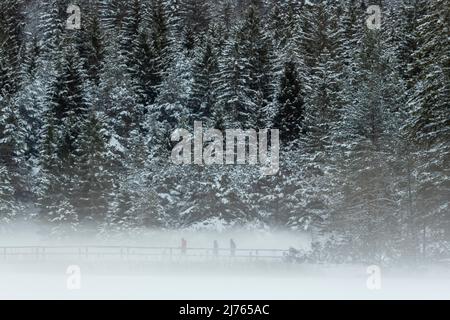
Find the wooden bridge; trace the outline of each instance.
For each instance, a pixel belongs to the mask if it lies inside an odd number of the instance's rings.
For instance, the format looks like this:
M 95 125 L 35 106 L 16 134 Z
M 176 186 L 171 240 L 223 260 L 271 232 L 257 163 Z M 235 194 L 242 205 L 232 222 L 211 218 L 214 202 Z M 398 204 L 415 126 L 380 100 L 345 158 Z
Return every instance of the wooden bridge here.
M 79 246 L 61 245 L 63 246 L 18 246 L 0 247 L 0 262 L 41 261 L 73 260 L 94 261 L 102 260 L 121 261 L 169 261 L 186 260 L 193 261 L 226 259 L 245 260 L 255 261 L 260 260 L 282 261 L 290 250 L 276 249 L 235 249 L 234 252 L 226 248 L 220 248 L 215 250 L 212 248 L 200 248 L 160 247 L 134 246 L 97 246 L 93 245 Z

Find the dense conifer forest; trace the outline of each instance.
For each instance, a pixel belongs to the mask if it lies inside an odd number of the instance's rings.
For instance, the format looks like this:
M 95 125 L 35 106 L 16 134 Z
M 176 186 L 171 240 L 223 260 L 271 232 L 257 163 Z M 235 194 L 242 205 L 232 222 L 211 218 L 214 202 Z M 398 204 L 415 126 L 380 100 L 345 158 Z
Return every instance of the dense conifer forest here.
M 219 228 L 230 226 L 266 229 L 287 229 L 312 232 L 317 260 L 333 261 L 443 257 L 450 250 L 450 0 L 376 0 L 280 1 L 258 0 L 1 0 L 0 5 L 0 228 L 4 231 L 17 221 L 46 223 L 55 237 L 84 232 L 101 234 L 146 228 Z M 281 136 L 280 170 L 275 176 L 262 175 L 257 165 L 174 165 L 170 160 L 172 147 L 171 134 L 177 127 L 192 130 L 194 121 L 202 121 L 205 128 L 277 128 Z M 367 27 L 367 6 L 378 5 L 382 8 L 381 29 Z M 68 6 L 79 5 L 81 16 L 81 29 L 67 28 Z

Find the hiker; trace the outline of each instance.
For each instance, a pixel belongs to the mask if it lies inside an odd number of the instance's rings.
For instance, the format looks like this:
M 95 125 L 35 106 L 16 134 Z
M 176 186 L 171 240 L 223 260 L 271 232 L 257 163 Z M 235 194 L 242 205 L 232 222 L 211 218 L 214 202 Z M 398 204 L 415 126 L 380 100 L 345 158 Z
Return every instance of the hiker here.
M 181 240 L 181 252 L 183 255 L 186 254 L 187 250 L 187 242 L 183 237 Z
M 236 249 L 236 245 L 233 239 L 230 239 L 230 254 L 231 256 L 235 256 Z
M 219 254 L 219 248 L 218 241 L 216 240 L 214 240 L 213 247 L 213 254 L 214 256 L 218 256 Z

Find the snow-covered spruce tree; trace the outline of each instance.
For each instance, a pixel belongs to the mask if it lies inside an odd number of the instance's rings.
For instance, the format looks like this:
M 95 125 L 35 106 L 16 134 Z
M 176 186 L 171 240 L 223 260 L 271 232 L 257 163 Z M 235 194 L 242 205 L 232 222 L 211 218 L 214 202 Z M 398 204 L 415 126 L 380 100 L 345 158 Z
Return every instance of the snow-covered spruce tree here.
M 138 103 L 138 96 L 133 89 L 134 87 L 134 82 L 126 64 L 124 57 L 115 49 L 118 45 L 114 38 L 108 43 L 106 50 L 107 54 L 104 67 L 102 70 L 99 88 L 99 99 L 100 109 L 106 114 L 107 128 L 108 147 L 110 150 L 110 156 L 118 170 L 123 164 L 124 156 L 128 147 L 128 139 L 131 131 L 137 127 L 143 115 L 143 106 Z
M 187 126 L 192 127 L 193 123 L 189 123 L 189 117 L 190 111 L 187 107 L 190 95 L 192 79 L 192 66 L 190 61 L 186 56 L 186 52 L 179 48 L 178 52 L 173 51 L 170 65 L 166 66 L 165 77 L 159 88 L 159 94 L 152 111 L 159 113 L 159 120 L 166 124 L 166 128 L 174 129 L 180 126 Z M 166 131 L 167 137 L 169 137 L 172 131 Z
M 235 127 L 251 128 L 256 127 L 264 120 L 264 107 L 268 100 L 269 94 L 267 79 L 268 74 L 262 72 L 267 66 L 268 60 L 268 52 L 263 39 L 261 22 L 256 9 L 251 6 L 248 10 L 247 22 L 233 29 L 232 35 L 226 41 L 225 47 L 219 60 L 219 71 L 217 85 L 217 108 L 222 109 L 225 116 L 224 122 L 226 127 L 230 128 Z
M 114 179 L 114 187 L 111 191 L 110 201 L 104 223 L 101 227 L 105 233 L 108 229 L 123 230 L 144 227 L 154 228 L 163 226 L 165 222 L 163 218 L 164 214 L 158 200 L 155 190 L 156 187 L 154 182 L 161 173 L 155 165 L 157 158 L 153 157 L 157 152 L 152 154 L 147 142 L 147 136 L 138 130 L 133 130 L 130 134 L 130 148 L 125 163 L 125 167 L 119 178 Z
M 109 196 L 112 188 L 111 163 L 108 158 L 107 154 L 104 119 L 100 118 L 94 111 L 90 111 L 78 137 L 76 143 L 77 147 L 76 154 L 77 155 L 76 162 L 75 176 L 78 183 L 73 189 L 79 220 L 95 221 L 96 222 L 103 221 L 107 211 Z
M 8 168 L 2 164 L 0 164 L 0 219 L 1 223 L 0 224 L 2 227 L 6 225 L 12 221 L 15 217 L 17 213 L 18 206 L 17 206 L 14 194 L 15 192 L 12 183 L 10 174 Z
M 138 36 L 134 45 L 133 60 L 134 64 L 133 75 L 135 78 L 135 90 L 139 97 L 139 101 L 142 105 L 147 106 L 153 104 L 158 94 L 158 85 L 160 85 L 161 77 L 157 56 L 149 35 L 147 32 L 140 28 L 138 32 Z
M 246 166 L 230 167 L 218 165 L 214 166 L 180 166 L 172 165 L 165 169 L 167 174 L 160 177 L 157 191 L 162 205 L 165 209 L 169 225 L 180 227 L 188 227 L 195 224 L 209 223 L 218 220 L 222 223 L 231 225 L 248 222 L 258 216 L 251 204 L 252 202 L 251 195 L 253 191 L 251 185 L 253 176 L 249 173 L 256 169 L 250 169 Z
M 69 238 L 76 233 L 79 229 L 79 225 L 78 216 L 75 208 L 67 198 L 62 198 L 59 202 L 55 203 L 54 212 L 49 218 L 48 222 L 50 223 L 50 236 L 60 238 Z
M 214 105 L 216 101 L 215 89 L 215 82 L 217 78 L 218 66 L 217 55 L 212 43 L 211 38 L 207 37 L 203 45 L 195 53 L 192 72 L 193 74 L 193 79 L 191 93 L 189 100 L 189 108 L 191 108 L 192 120 L 205 122 L 206 125 L 214 125 Z
M 225 126 L 229 128 L 236 127 L 235 120 L 243 116 L 249 116 L 244 113 L 243 106 L 245 98 L 245 90 L 244 85 L 246 80 L 241 59 L 240 58 L 240 48 L 236 40 L 234 35 L 227 40 L 223 51 L 219 61 L 219 71 L 217 83 L 217 99 L 216 108 L 222 110 L 225 118 L 223 121 Z
M 69 166 L 73 165 L 73 157 L 76 149 L 75 142 L 80 134 L 84 122 L 86 117 L 90 102 L 87 98 L 84 86 L 85 74 L 81 64 L 81 60 L 74 50 L 76 49 L 67 48 L 65 55 L 60 76 L 56 81 L 56 86 L 50 101 L 58 122 L 62 139 L 59 152 L 60 156 Z
M 330 53 L 328 47 L 324 47 L 319 54 L 312 76 L 308 98 L 304 108 L 303 133 L 299 138 L 299 145 L 302 153 L 299 157 L 301 163 L 300 178 L 303 183 L 301 189 L 303 206 L 300 210 L 302 214 L 302 220 L 321 223 L 332 209 L 330 201 L 333 197 L 335 183 L 334 178 L 336 161 L 333 149 L 333 129 L 337 122 L 339 117 L 340 106 L 336 91 L 337 81 L 335 74 L 331 70 L 335 62 L 334 58 Z M 299 217 L 295 215 L 291 220 L 295 220 Z
M 332 129 L 336 124 L 341 103 L 339 97 L 340 89 L 338 85 L 338 65 L 340 61 L 337 51 L 339 39 L 336 21 L 339 17 L 323 3 L 319 3 L 310 6 L 306 6 L 297 27 L 300 31 L 300 37 L 293 42 L 299 46 L 292 44 L 286 48 L 296 56 L 303 56 L 305 59 L 287 60 L 291 67 L 295 66 L 295 76 L 286 77 L 287 65 L 281 79 L 281 87 L 278 96 L 284 99 L 290 98 L 283 91 L 296 89 L 300 100 L 295 105 L 288 100 L 282 104 L 276 105 L 279 109 L 274 124 L 278 124 L 282 119 L 284 124 L 275 125 L 280 128 L 283 144 L 282 162 L 280 174 L 283 178 L 277 183 L 284 197 L 291 199 L 287 202 L 281 201 L 281 207 L 289 203 L 289 207 L 285 209 L 286 223 L 295 228 L 308 228 L 312 225 L 319 225 L 329 213 L 333 191 L 333 170 L 334 160 L 330 148 L 332 144 Z M 282 108 L 289 107 L 289 111 Z
M 218 7 L 214 10 L 212 11 L 216 14 L 213 14 L 214 20 L 217 23 L 223 26 L 225 37 L 226 39 L 229 34 L 232 28 L 233 9 L 233 5 L 231 1 L 225 1 L 222 3 L 218 4 Z
M 398 224 L 399 224 L 395 244 L 398 257 L 409 262 L 416 261 L 419 252 L 418 237 L 418 230 L 415 224 L 415 217 L 417 213 L 415 209 L 416 193 L 416 177 L 414 170 L 416 161 L 415 146 L 405 126 L 409 117 L 409 108 L 407 102 L 409 98 L 409 88 L 416 71 L 409 70 L 410 61 L 417 44 L 416 30 L 417 22 L 421 10 L 417 7 L 418 1 L 405 1 L 401 7 L 397 8 L 385 7 L 384 13 L 383 34 L 385 51 L 383 55 L 385 61 L 389 61 L 389 80 L 390 84 L 386 86 L 383 96 L 384 101 L 388 101 L 392 105 L 391 110 L 393 117 L 390 118 L 390 127 L 395 128 L 400 128 L 400 130 L 391 130 L 389 145 L 392 159 L 390 163 L 393 175 L 388 180 L 391 193 L 395 196 Z M 394 19 L 400 14 L 405 19 Z
M 253 128 L 264 127 L 266 120 L 266 109 L 273 99 L 274 88 L 272 63 L 273 59 L 273 51 L 272 44 L 266 33 L 265 27 L 261 19 L 261 13 L 255 5 L 251 5 L 246 12 L 244 21 L 241 28 L 236 35 L 241 54 L 240 58 L 242 64 L 245 82 L 244 100 L 236 120 L 245 128 Z
M 121 26 L 124 15 L 125 5 L 126 7 L 127 3 L 119 0 L 97 0 L 100 17 L 100 22 L 104 29 L 105 33 L 108 33 Z M 105 37 L 106 42 L 108 39 L 108 37 Z M 115 36 L 119 35 L 115 32 Z
M 157 94 L 157 87 L 161 81 L 161 64 L 152 39 L 153 31 L 152 13 L 148 3 L 140 0 L 135 0 L 121 5 L 117 4 L 109 9 L 113 11 L 112 17 L 106 22 L 112 32 L 109 36 L 112 38 L 109 42 L 108 50 L 118 50 L 117 58 L 120 62 L 122 70 L 126 73 L 131 87 L 127 89 L 132 89 L 138 100 L 136 101 L 143 107 L 153 103 Z
M 302 188 L 303 182 L 300 176 L 300 167 L 296 158 L 300 150 L 294 149 L 283 148 L 280 155 L 280 168 L 277 174 L 270 176 L 262 176 L 257 172 L 251 175 L 247 174 L 251 180 L 250 187 L 248 191 L 250 200 L 250 206 L 254 211 L 252 214 L 266 224 L 272 226 L 283 228 L 302 229 L 309 225 L 308 217 L 304 216 L 302 210 Z
M 87 72 L 88 78 L 94 85 L 99 85 L 101 73 L 105 56 L 105 28 L 102 24 L 101 15 L 99 11 L 99 5 L 90 4 L 84 5 L 83 4 L 82 29 L 74 33 L 74 37 L 70 40 L 77 44 L 79 53 L 84 65 L 83 67 Z
M 3 1 L 0 5 L 0 163 L 6 166 L 9 173 L 14 191 L 15 201 L 23 199 L 28 196 L 24 180 L 27 174 L 25 156 L 27 152 L 26 136 L 27 126 L 26 120 L 20 109 L 20 105 L 18 98 L 23 80 L 21 76 L 21 65 L 23 58 L 23 47 L 25 46 L 24 29 L 24 18 L 23 11 L 25 3 L 20 0 Z
M 155 0 L 153 4 L 151 15 L 151 35 L 153 47 L 155 49 L 157 66 L 158 68 L 158 73 L 161 78 L 165 75 L 165 70 L 169 65 L 171 61 L 171 54 L 172 50 L 177 48 L 171 48 L 170 34 L 169 25 L 167 14 L 164 4 L 162 0 Z
M 28 187 L 26 177 L 28 173 L 26 160 L 26 156 L 28 152 L 27 139 L 27 124 L 19 110 L 16 97 L 2 99 L 0 96 L 0 163 L 6 166 L 10 174 L 11 182 L 15 192 L 16 200 L 24 200 L 29 196 L 28 191 Z
M 67 177 L 61 173 L 62 163 L 58 156 L 58 141 L 56 135 L 56 128 L 53 122 L 53 117 L 52 113 L 48 111 L 44 122 L 43 135 L 40 146 L 41 147 L 39 160 L 40 170 L 36 177 L 36 190 L 37 206 L 40 210 L 39 219 L 41 222 L 48 223 L 50 227 L 50 234 L 56 236 L 69 236 L 71 232 L 76 231 L 78 226 L 78 216 L 74 207 L 71 203 Z
M 122 23 L 119 29 L 120 30 L 119 37 L 119 50 L 121 55 L 124 56 L 128 68 L 133 68 L 132 62 L 133 48 L 137 38 L 139 29 L 142 21 L 141 0 L 132 0 L 125 3 L 125 9 L 123 18 Z
M 33 166 L 38 155 L 39 131 L 42 128 L 43 122 L 42 102 L 45 95 L 45 87 L 42 69 L 41 51 L 36 37 L 33 37 L 28 44 L 24 56 L 24 60 L 21 66 L 20 78 L 22 86 L 20 91 L 15 95 L 15 99 L 18 111 L 25 124 L 23 128 L 25 136 L 26 150 L 24 158 L 28 163 L 29 167 Z
M 407 125 L 411 137 L 416 143 L 418 150 L 418 162 L 416 166 L 417 184 L 417 204 L 418 216 L 415 222 L 421 231 L 422 254 L 425 258 L 427 254 L 428 241 L 431 246 L 443 240 L 448 240 L 449 230 L 449 193 L 450 177 L 449 166 L 450 158 L 449 135 L 450 121 L 449 117 L 450 107 L 450 59 L 448 53 L 450 49 L 450 10 L 447 1 L 437 1 L 432 3 L 428 3 L 423 15 L 419 20 L 417 28 L 418 46 L 413 55 L 414 61 L 411 65 L 410 70 L 416 70 L 417 76 L 412 78 L 414 85 L 411 90 L 411 97 L 408 103 L 410 110 L 410 118 Z M 426 4 L 422 2 L 422 9 Z
M 72 47 L 66 49 L 65 57 L 61 65 L 57 65 L 58 74 L 50 79 L 45 99 L 43 103 L 45 107 L 44 123 L 40 148 L 40 163 L 41 171 L 38 179 L 41 185 L 38 192 L 41 211 L 43 220 L 52 221 L 57 216 L 61 216 L 61 211 L 57 208 L 62 202 L 69 201 L 73 207 L 77 201 L 74 197 L 73 189 L 78 183 L 75 178 L 77 141 L 85 121 L 89 104 L 83 82 L 86 77 L 81 65 L 81 60 Z M 69 210 L 66 215 L 71 215 L 73 210 Z
M 304 110 L 305 106 L 304 97 L 304 89 L 301 82 L 297 64 L 292 60 L 285 63 L 282 77 L 280 83 L 280 88 L 277 94 L 275 103 L 276 109 L 276 113 L 273 122 L 273 126 L 280 131 L 282 143 L 286 145 L 297 141 L 304 130 L 304 122 L 305 114 Z
M 365 17 L 362 0 L 348 0 L 343 3 L 341 8 L 342 12 L 339 23 L 339 39 L 338 53 L 342 62 L 344 71 L 346 75 L 343 79 L 345 85 L 350 87 L 358 85 L 357 84 L 349 81 L 353 81 L 355 79 L 350 76 L 356 73 L 358 68 L 357 62 L 355 58 L 359 55 L 361 49 L 361 45 L 364 34 L 365 22 Z M 346 104 L 349 101 L 344 100 Z M 345 100 L 346 96 L 343 97 Z
M 4 95 L 13 93 L 17 91 L 19 87 L 19 70 L 21 55 L 20 53 L 22 44 L 23 37 L 22 33 L 23 27 L 23 16 L 22 11 L 24 3 L 22 0 L 9 0 L 1 2 L 0 6 L 0 94 Z
M 177 111 L 180 107 L 177 96 L 181 95 L 188 95 L 188 91 L 178 90 L 172 95 L 171 90 L 179 86 L 186 89 L 186 74 L 189 74 L 189 68 L 183 68 L 186 64 L 182 50 L 177 50 L 181 47 L 173 48 L 171 39 L 169 19 L 164 1 L 157 0 L 152 3 L 149 22 L 150 28 L 149 40 L 147 53 L 153 55 L 153 57 L 147 55 L 142 61 L 146 66 L 146 74 L 141 74 L 143 80 L 152 82 L 146 85 L 146 90 L 151 90 L 153 96 L 151 105 L 147 108 L 145 117 L 144 126 L 147 132 L 151 136 L 153 147 L 166 154 L 170 148 L 170 128 L 172 128 L 177 124 L 178 111 L 174 112 L 174 114 L 170 111 L 173 106 Z M 146 50 L 141 47 L 139 55 Z M 174 59 L 175 56 L 182 59 Z
M 192 80 L 191 73 L 191 66 L 189 61 L 186 57 L 185 51 L 178 46 L 179 50 L 174 50 L 171 60 L 173 62 L 167 67 L 164 79 L 160 86 L 159 95 L 154 104 L 150 107 L 148 115 L 146 117 L 146 126 L 149 130 L 148 138 L 150 151 L 155 157 L 154 162 L 156 165 L 155 180 L 159 181 L 158 190 L 158 194 L 168 194 L 177 193 L 176 189 L 187 188 L 189 183 L 187 176 L 191 176 L 194 172 L 194 167 L 173 165 L 170 161 L 170 157 L 171 151 L 175 144 L 170 138 L 173 131 L 178 128 L 184 128 L 190 130 L 193 125 L 193 119 L 188 105 Z M 167 215 L 175 225 L 181 221 L 176 216 L 185 210 L 183 198 L 188 195 L 182 194 L 179 199 L 177 195 L 173 194 L 172 197 L 177 199 L 174 208 L 168 203 L 164 206 Z
M 183 33 L 183 37 L 182 41 L 185 49 L 191 51 L 200 45 L 208 29 L 211 18 L 210 5 L 209 1 L 205 0 L 180 0 L 180 15 L 183 28 L 182 33 Z
M 252 196 L 255 192 L 254 187 L 255 178 L 260 176 L 260 168 L 246 165 L 232 167 L 220 165 L 213 169 L 222 172 L 222 174 L 215 174 L 206 175 L 205 179 L 208 183 L 209 188 L 204 190 L 208 198 L 207 206 L 217 210 L 221 213 L 221 217 L 227 224 L 232 225 L 243 226 L 250 222 L 263 220 L 264 214 L 257 211 L 257 203 Z M 211 211 L 207 210 L 205 214 L 211 215 Z
M 39 24 L 40 38 L 43 56 L 47 62 L 57 61 L 61 57 L 62 51 L 61 52 L 64 30 L 63 12 L 67 9 L 64 5 L 63 1 L 59 0 L 45 0 L 41 2 L 40 11 L 40 20 Z
M 391 77 L 392 66 L 386 56 L 390 51 L 385 48 L 383 32 L 366 29 L 360 52 L 356 59 L 357 73 L 350 75 L 355 78 L 351 82 L 359 85 L 348 89 L 352 90 L 350 104 L 344 106 L 342 113 L 341 126 L 337 132 L 340 151 L 336 149 L 338 153 L 338 178 L 343 198 L 342 207 L 335 211 L 330 221 L 333 225 L 333 229 L 340 232 L 353 258 L 368 260 L 374 259 L 379 260 L 395 258 L 395 244 L 399 233 L 397 197 L 391 190 L 393 183 L 394 146 L 393 133 L 398 125 L 394 111 L 396 107 L 396 101 L 392 99 L 391 93 L 395 90 L 395 82 Z
M 416 80 L 420 69 L 419 63 L 414 63 L 415 59 L 413 54 L 419 45 L 418 32 L 418 28 L 419 22 L 425 11 L 427 5 L 424 1 L 416 0 L 404 0 L 400 12 L 402 17 L 393 30 L 393 43 L 397 48 L 398 64 L 399 72 L 406 83 L 408 88 L 408 95 Z
M 21 86 L 20 67 L 22 56 L 21 49 L 23 41 L 23 1 L 15 0 L 3 1 L 0 5 L 0 164 L 5 165 L 10 177 L 12 186 L 14 189 L 14 196 L 24 198 L 26 191 L 24 184 L 24 178 L 27 173 L 25 170 L 25 159 L 24 155 L 27 153 L 26 136 L 26 123 L 18 109 L 17 93 Z
M 296 29 L 297 21 L 300 9 L 299 5 L 296 1 L 291 0 L 283 2 L 275 2 L 272 7 L 269 14 L 268 30 L 270 31 L 272 40 L 273 40 L 275 48 L 280 49 L 280 53 L 287 45 L 291 44 L 295 40 L 297 36 Z

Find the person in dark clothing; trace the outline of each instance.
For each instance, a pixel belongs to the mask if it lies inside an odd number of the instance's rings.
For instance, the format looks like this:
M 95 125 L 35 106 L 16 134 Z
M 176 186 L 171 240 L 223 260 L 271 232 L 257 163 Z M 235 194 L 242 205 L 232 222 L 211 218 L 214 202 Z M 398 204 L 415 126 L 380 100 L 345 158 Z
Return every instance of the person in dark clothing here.
M 230 239 L 230 254 L 231 256 L 235 256 L 236 250 L 236 245 L 233 239 Z
M 181 252 L 183 255 L 186 254 L 187 250 L 187 242 L 183 237 L 181 240 Z
M 213 255 L 217 257 L 219 254 L 219 245 L 217 240 L 214 240 L 213 247 Z

